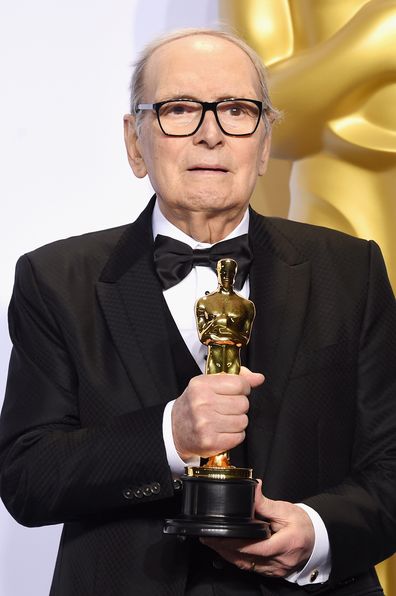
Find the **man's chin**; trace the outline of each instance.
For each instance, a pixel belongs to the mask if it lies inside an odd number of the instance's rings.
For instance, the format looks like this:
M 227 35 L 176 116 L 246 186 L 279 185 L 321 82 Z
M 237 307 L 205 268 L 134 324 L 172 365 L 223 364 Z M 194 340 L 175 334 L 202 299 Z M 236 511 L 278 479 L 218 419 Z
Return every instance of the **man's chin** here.
M 230 196 L 223 193 L 218 193 L 214 190 L 210 190 L 202 193 L 189 194 L 186 202 L 186 206 L 189 210 L 198 211 L 204 211 L 207 213 L 221 212 L 225 210 L 233 210 L 237 206 L 237 202 L 230 199 Z

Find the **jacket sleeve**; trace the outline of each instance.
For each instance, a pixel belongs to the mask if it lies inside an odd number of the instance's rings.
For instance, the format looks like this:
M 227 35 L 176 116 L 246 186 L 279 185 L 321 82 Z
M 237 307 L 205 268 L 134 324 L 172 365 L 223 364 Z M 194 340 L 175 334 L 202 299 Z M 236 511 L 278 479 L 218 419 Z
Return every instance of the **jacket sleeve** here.
M 391 555 L 396 549 L 396 329 L 396 311 L 394 295 L 390 286 L 381 254 L 377 245 L 371 241 L 369 275 L 365 299 L 364 317 L 362 321 L 357 369 L 357 393 L 355 414 L 356 418 L 354 444 L 349 476 L 342 483 L 304 501 L 320 514 L 327 528 L 331 547 L 332 565 L 331 580 L 338 580 L 363 571 Z
M 136 505 L 146 508 L 155 507 L 160 500 L 174 495 L 172 478 L 167 462 L 162 436 L 162 419 L 164 406 L 160 405 L 121 414 L 98 426 L 82 427 L 80 423 L 78 395 L 78 377 L 59 326 L 43 298 L 28 256 L 23 256 L 18 263 L 14 290 L 9 311 L 10 333 L 13 345 L 4 404 L 0 421 L 0 483 L 1 497 L 12 516 L 22 524 L 31 526 L 73 521 L 96 515 L 123 514 Z

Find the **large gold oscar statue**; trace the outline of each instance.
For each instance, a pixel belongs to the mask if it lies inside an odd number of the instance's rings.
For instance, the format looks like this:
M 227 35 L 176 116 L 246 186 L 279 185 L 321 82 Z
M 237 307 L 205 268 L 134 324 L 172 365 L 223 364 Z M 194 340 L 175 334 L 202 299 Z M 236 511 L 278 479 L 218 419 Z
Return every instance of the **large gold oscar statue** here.
M 271 199 L 279 204 L 279 190 L 288 192 L 283 181 L 277 181 L 280 169 L 288 174 L 291 162 L 289 218 L 335 228 L 363 238 L 373 238 L 380 244 L 394 288 L 396 288 L 396 236 L 394 232 L 396 213 L 396 0 L 224 0 L 221 4 L 221 12 L 262 56 L 269 69 L 271 94 L 275 105 L 284 112 L 284 121 L 273 131 L 272 156 L 276 159 L 268 173 L 275 171 L 275 176 L 262 182 L 266 188 L 275 184 L 277 195 Z M 254 203 L 257 210 L 287 215 L 287 201 L 284 196 L 281 208 L 268 204 L 272 200 L 258 189 Z
M 249 300 L 244 298 L 235 292 L 233 287 L 236 274 L 237 264 L 233 259 L 220 259 L 217 265 L 218 286 L 217 290 L 197 300 L 195 308 L 197 328 L 200 341 L 208 347 L 206 366 L 206 374 L 226 373 L 231 374 L 240 374 L 241 360 L 240 352 L 242 347 L 246 346 L 250 338 L 252 326 L 255 316 L 255 305 Z M 228 451 L 211 457 L 205 467 L 210 468 L 231 467 Z
M 277 108 L 283 111 L 283 122 L 273 130 L 272 153 L 268 174 L 258 185 L 253 201 L 255 208 L 262 213 L 283 215 L 298 220 L 338 229 L 363 238 L 372 238 L 380 244 L 394 289 L 396 282 L 396 0 L 220 0 L 220 16 L 232 25 L 259 53 L 268 67 L 272 100 Z M 386 594 L 396 596 L 396 558 L 377 568 Z
M 231 465 L 229 453 L 223 452 L 208 458 L 207 463 L 201 466 L 187 466 L 185 475 L 181 477 L 183 484 L 182 509 L 181 515 L 165 520 L 163 530 L 166 534 L 185 536 L 213 536 L 234 538 L 265 539 L 271 535 L 269 522 L 254 517 L 254 500 L 257 481 L 253 479 L 253 470 L 249 468 L 241 468 Z M 254 304 L 234 291 L 234 286 L 237 270 L 237 262 L 229 257 L 217 261 L 217 269 L 218 286 L 216 290 L 198 299 L 195 306 L 197 329 L 200 340 L 208 349 L 205 374 L 239 374 L 241 369 L 241 349 L 248 344 L 256 311 Z

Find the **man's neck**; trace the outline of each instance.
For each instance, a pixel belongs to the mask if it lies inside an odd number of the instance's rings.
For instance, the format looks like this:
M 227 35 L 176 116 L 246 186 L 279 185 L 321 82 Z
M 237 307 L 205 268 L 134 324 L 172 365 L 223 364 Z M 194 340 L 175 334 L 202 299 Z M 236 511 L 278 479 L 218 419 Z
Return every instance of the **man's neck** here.
M 244 211 L 233 216 L 233 214 L 227 214 L 219 216 L 209 216 L 203 213 L 192 213 L 188 220 L 181 218 L 172 217 L 171 223 L 180 229 L 186 234 L 197 241 L 203 243 L 213 244 L 221 241 L 229 235 L 241 222 L 243 218 Z
M 165 235 L 171 235 L 182 241 L 188 242 L 187 238 L 183 238 L 180 233 L 184 234 L 197 243 L 208 244 L 214 244 L 228 238 L 242 235 L 248 233 L 249 214 L 248 209 L 242 210 L 236 214 L 228 213 L 216 215 L 203 213 L 192 213 L 187 220 L 184 213 L 184 220 L 179 214 L 173 213 L 169 217 L 168 213 L 163 213 L 158 203 L 156 203 L 154 215 L 154 223 L 153 227 L 154 237 L 156 232 Z M 167 222 L 169 227 L 169 231 L 164 233 L 162 220 Z M 176 229 L 173 235 L 171 228 Z

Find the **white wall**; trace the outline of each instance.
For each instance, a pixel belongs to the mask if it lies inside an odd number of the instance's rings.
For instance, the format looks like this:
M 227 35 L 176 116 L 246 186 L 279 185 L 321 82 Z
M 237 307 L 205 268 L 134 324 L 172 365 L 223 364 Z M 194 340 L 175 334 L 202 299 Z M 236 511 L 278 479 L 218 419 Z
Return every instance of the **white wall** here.
M 173 28 L 189 26 L 215 26 L 217 22 L 217 1 L 209 0 L 191 3 L 184 0 L 69 0 L 65 2 L 58 0 L 0 0 L 0 162 L 1 166 L 0 187 L 1 214 L 0 227 L 0 404 L 3 396 L 10 345 L 7 334 L 6 311 L 12 288 L 14 264 L 20 254 L 58 238 L 121 224 L 134 219 L 147 202 L 151 191 L 148 183 L 133 178 L 126 160 L 122 136 L 122 114 L 128 111 L 128 87 L 131 65 L 139 49 L 156 35 Z M 59 539 L 60 527 L 27 529 L 15 524 L 1 503 L 0 508 L 0 596 L 42 596 L 48 593 Z

